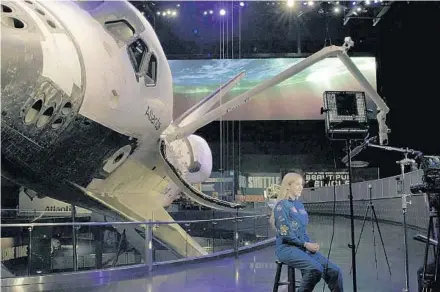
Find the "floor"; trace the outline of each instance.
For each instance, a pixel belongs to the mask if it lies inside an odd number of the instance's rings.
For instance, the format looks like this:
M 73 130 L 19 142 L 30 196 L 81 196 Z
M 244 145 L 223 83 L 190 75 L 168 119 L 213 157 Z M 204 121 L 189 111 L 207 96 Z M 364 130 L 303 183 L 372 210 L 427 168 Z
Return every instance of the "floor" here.
M 274 261 L 274 247 L 270 247 L 258 251 L 243 255 L 238 259 L 229 258 L 208 262 L 169 268 L 165 271 L 156 271 L 151 278 L 128 281 L 87 289 L 89 291 L 175 291 L 184 292 L 203 291 L 207 292 L 250 291 L 272 291 L 273 282 L 276 268 Z M 377 269 L 376 269 L 372 227 L 371 222 L 366 222 L 365 228 L 360 243 L 356 258 L 357 264 L 357 291 L 362 292 L 382 291 L 387 292 L 402 291 L 405 286 L 405 271 L 403 227 L 379 223 L 383 237 L 385 249 L 391 269 L 391 276 L 389 273 L 385 255 L 376 227 L 375 229 L 376 243 Z M 335 230 L 330 257 L 342 269 L 344 276 L 344 291 L 354 291 L 350 272 L 351 266 L 351 252 L 347 245 L 350 243 L 350 220 L 343 218 L 335 218 Z M 332 235 L 332 217 L 312 217 L 309 232 L 310 236 L 321 245 L 321 252 L 327 256 Z M 423 262 L 424 244 L 411 239 L 417 232 L 413 230 L 408 230 L 410 286 L 409 291 L 417 291 L 416 270 Z M 356 241 L 358 237 L 362 226 L 362 221 L 355 221 Z M 323 291 L 323 281 L 321 281 L 314 291 Z M 66 291 L 84 291 L 84 286 L 80 289 L 62 289 Z M 287 291 L 287 287 L 280 287 L 280 291 Z M 296 277 L 300 277 L 299 272 Z M 281 277 L 286 278 L 285 274 Z M 325 291 L 329 291 L 326 287 Z

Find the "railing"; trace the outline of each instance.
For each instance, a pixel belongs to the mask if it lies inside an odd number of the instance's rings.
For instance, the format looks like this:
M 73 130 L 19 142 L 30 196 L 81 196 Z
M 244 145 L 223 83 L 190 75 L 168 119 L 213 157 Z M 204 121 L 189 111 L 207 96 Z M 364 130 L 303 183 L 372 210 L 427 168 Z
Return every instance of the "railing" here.
M 393 223 L 402 224 L 403 218 L 403 196 L 411 194 L 410 186 L 422 182 L 422 170 L 405 173 L 404 179 L 399 175 L 376 180 L 356 183 L 352 184 L 353 196 L 354 217 L 363 218 L 369 201 L 370 195 L 372 199 L 378 219 L 384 221 Z M 303 200 L 309 213 L 321 215 L 329 215 L 333 214 L 346 216 L 350 214 L 349 209 L 349 185 L 342 185 L 342 186 L 305 189 L 303 192 Z M 406 205 L 408 226 L 426 230 L 429 218 L 429 212 L 423 195 L 417 194 L 412 194 L 409 198 L 410 204 Z M 335 212 L 332 211 L 335 206 Z M 332 201 L 336 201 L 334 205 Z
M 210 218 L 218 216 L 207 210 L 205 220 L 192 220 L 133 222 L 90 222 L 2 224 L 2 269 L 6 268 L 11 274 L 2 273 L 2 281 L 25 276 L 38 276 L 80 271 L 110 271 L 114 268 L 139 267 L 148 270 L 164 265 L 210 258 L 226 255 L 237 255 L 242 251 L 265 245 L 273 242 L 275 234 L 268 222 L 268 214 L 247 216 L 240 214 L 222 214 L 225 218 Z M 353 184 L 354 206 L 356 216 L 363 217 L 370 194 L 375 205 L 378 219 L 398 223 L 402 222 L 402 194 L 410 193 L 409 186 L 420 182 L 422 173 L 417 171 L 406 174 L 402 184 L 399 176 Z M 348 215 L 348 185 L 330 187 L 304 190 L 302 197 L 310 214 L 333 214 L 333 199 L 336 194 L 336 215 Z M 428 216 L 423 195 L 413 195 L 407 210 L 408 225 L 425 229 Z M 170 230 L 181 236 L 174 240 L 168 237 L 168 243 L 159 241 L 153 234 Z M 170 247 L 170 241 L 175 245 Z
M 233 255 L 238 256 L 240 252 L 261 245 L 265 245 L 273 242 L 275 234 L 268 222 L 268 215 L 254 215 L 204 220 L 193 220 L 162 222 L 153 221 L 143 222 L 76 222 L 54 223 L 23 223 L 1 224 L 2 232 L 2 264 L 12 275 L 2 275 L 2 279 L 14 277 L 35 276 L 90 270 L 102 270 L 126 266 L 141 266 L 150 271 L 155 267 L 172 263 L 185 262 L 224 255 Z M 181 240 L 179 248 L 188 252 L 178 254 L 163 243 L 154 238 L 154 233 L 162 226 L 179 226 L 186 231 L 185 240 Z M 195 241 L 201 249 L 198 255 L 194 255 L 194 246 L 190 241 Z M 126 234 L 130 234 L 134 238 L 127 238 Z M 134 229 L 137 233 L 128 233 Z

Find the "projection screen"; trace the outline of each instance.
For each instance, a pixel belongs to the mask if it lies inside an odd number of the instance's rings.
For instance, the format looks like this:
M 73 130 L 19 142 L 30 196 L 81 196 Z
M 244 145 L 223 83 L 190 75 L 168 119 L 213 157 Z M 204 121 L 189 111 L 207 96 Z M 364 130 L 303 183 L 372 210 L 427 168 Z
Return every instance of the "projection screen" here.
M 320 114 L 320 110 L 323 105 L 323 91 L 361 91 L 362 89 L 358 83 L 351 75 L 338 58 L 328 58 L 321 61 L 282 83 L 259 94 L 250 102 L 245 105 L 230 112 L 221 119 L 226 120 L 317 120 L 325 118 Z M 303 59 L 299 58 L 277 58 L 275 59 L 238 59 L 216 60 L 169 60 L 173 78 L 174 101 L 173 116 L 177 117 L 204 97 L 208 95 L 225 82 L 240 72 L 245 71 L 246 75 L 240 83 L 226 96 L 222 99 L 222 103 L 252 88 L 260 82 L 275 75 Z M 376 90 L 377 85 L 376 78 L 376 63 L 374 57 L 352 57 L 353 61 Z M 367 96 L 367 105 L 370 110 L 376 111 L 374 104 Z

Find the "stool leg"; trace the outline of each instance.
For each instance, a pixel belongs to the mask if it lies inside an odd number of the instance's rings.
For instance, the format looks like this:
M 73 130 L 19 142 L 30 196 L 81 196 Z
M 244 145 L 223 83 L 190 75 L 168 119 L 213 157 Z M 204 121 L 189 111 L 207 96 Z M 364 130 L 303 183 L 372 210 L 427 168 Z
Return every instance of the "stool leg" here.
M 288 288 L 288 292 L 295 292 L 296 288 L 295 290 L 296 285 L 295 268 L 288 266 L 288 281 L 289 283 Z
M 278 290 L 280 279 L 281 274 L 282 266 L 281 264 L 278 264 L 277 267 L 275 278 L 273 289 L 273 292 L 278 292 Z

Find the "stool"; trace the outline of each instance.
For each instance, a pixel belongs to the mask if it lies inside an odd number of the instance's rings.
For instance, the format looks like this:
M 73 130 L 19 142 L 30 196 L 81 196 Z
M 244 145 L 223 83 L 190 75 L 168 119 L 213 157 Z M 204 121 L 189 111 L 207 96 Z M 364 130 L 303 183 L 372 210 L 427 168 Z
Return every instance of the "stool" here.
M 288 292 L 294 292 L 299 286 L 300 285 L 296 285 L 295 268 L 292 267 L 287 265 L 288 269 L 288 282 L 284 282 L 280 281 L 281 274 L 282 270 L 282 266 L 287 264 L 279 261 L 276 261 L 277 267 L 274 284 L 273 291 L 274 292 L 278 292 L 278 288 L 279 286 L 288 285 Z

